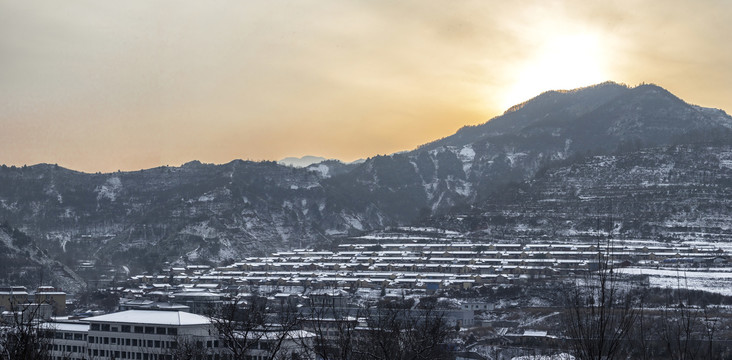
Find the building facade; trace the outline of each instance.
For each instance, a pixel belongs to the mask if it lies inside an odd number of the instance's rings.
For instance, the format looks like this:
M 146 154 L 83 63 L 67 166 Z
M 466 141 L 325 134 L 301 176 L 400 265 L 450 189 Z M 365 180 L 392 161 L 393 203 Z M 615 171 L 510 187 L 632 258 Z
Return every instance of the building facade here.
M 128 310 L 69 322 L 60 322 L 46 323 L 42 325 L 52 360 L 128 360 L 168 360 L 183 359 L 228 360 L 232 359 L 231 353 L 209 318 L 200 315 L 179 311 L 139 310 Z M 275 333 L 249 332 L 247 349 L 244 354 L 246 360 L 260 360 L 269 358 L 273 350 L 289 358 L 296 354 L 300 354 L 300 348 L 306 342 L 310 342 L 313 334 L 300 330 L 287 332 L 282 338 Z M 306 360 L 307 356 L 295 355 L 298 358 Z

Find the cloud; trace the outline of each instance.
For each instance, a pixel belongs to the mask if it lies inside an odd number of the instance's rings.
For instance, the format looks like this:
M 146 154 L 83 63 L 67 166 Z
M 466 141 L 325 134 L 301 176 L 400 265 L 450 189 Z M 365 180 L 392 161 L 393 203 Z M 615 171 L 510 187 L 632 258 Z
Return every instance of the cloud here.
M 541 71 L 541 50 L 559 37 L 575 34 L 594 34 L 608 79 L 631 83 L 656 82 L 692 102 L 732 109 L 729 94 L 732 53 L 724 38 L 732 29 L 728 2 L 711 0 L 700 2 L 621 1 L 609 2 L 564 1 L 534 1 L 515 3 L 500 1 L 308 1 L 294 2 L 188 1 L 62 2 L 50 1 L 16 2 L 0 0 L 0 127 L 0 162 L 12 164 L 53 162 L 87 171 L 143 168 L 165 164 L 179 164 L 192 159 L 222 163 L 234 158 L 271 159 L 308 153 L 347 160 L 404 150 L 449 134 L 464 125 L 482 123 L 506 109 L 506 93 L 532 71 Z M 537 91 L 555 84 L 550 81 L 536 86 Z

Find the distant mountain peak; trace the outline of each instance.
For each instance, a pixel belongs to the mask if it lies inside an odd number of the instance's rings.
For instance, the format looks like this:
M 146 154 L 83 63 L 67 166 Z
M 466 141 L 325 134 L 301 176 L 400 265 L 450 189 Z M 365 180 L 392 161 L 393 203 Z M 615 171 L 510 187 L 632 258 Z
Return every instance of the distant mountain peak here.
M 629 88 L 627 85 L 618 83 L 611 81 L 607 81 L 602 83 L 597 84 L 573 89 L 558 89 L 545 91 L 538 95 L 521 103 L 512 106 L 504 112 L 504 115 L 521 109 L 528 104 L 533 103 L 540 99 L 548 98 L 559 95 L 569 94 L 606 88 L 625 89 Z
M 538 142 L 540 136 L 561 138 L 561 142 L 570 141 L 572 151 L 591 151 L 614 148 L 620 143 L 631 141 L 640 141 L 646 144 L 666 144 L 683 136 L 690 131 L 714 133 L 720 128 L 728 128 L 732 120 L 725 112 L 694 106 L 687 103 L 659 85 L 643 83 L 634 87 L 612 82 L 605 82 L 600 84 L 569 90 L 554 90 L 545 92 L 525 102 L 514 106 L 501 115 L 479 125 L 463 127 L 455 134 L 422 146 L 417 150 L 428 150 L 445 146 L 462 147 L 473 143 L 489 141 L 506 143 L 531 138 Z
M 326 158 L 318 156 L 307 155 L 302 157 L 286 157 L 276 162 L 282 165 L 296 167 L 301 168 L 305 167 L 322 162 L 327 160 Z

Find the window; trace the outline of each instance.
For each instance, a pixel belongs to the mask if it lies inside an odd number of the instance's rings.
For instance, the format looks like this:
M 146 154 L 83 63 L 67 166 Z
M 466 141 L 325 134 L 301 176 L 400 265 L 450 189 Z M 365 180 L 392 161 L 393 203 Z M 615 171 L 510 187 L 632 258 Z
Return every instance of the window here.
M 127 332 L 127 333 L 131 332 L 131 326 L 129 325 L 122 325 L 121 328 L 121 332 Z
M 158 340 L 157 339 L 154 343 L 154 347 L 156 348 L 160 348 L 161 346 L 161 342 Z
M 94 343 L 95 341 L 95 337 L 93 336 L 89 336 L 88 338 L 88 342 L 90 343 Z
M 73 339 L 73 334 L 71 333 L 64 333 L 64 339 L 68 339 L 69 340 Z
M 92 325 L 91 323 L 90 330 L 95 331 L 99 331 L 100 329 L 100 324 L 96 323 L 93 323 Z
M 101 324 L 101 331 L 110 331 L 110 324 Z
M 114 332 L 119 332 L 119 327 L 115 326 L 113 327 L 111 327 L 111 331 Z
M 157 330 L 157 334 L 165 335 L 166 333 L 166 328 L 162 327 L 159 327 L 155 330 Z
M 125 344 L 126 346 L 130 346 L 130 339 L 128 338 L 126 339 L 125 340 Z
M 111 338 L 111 344 L 117 344 L 117 339 L 115 338 Z
M 155 332 L 155 328 L 153 327 L 145 327 L 145 333 L 148 334 L 154 334 Z
M 134 328 L 134 332 L 137 333 L 143 333 L 143 327 L 141 326 L 135 326 Z
M 135 339 L 132 339 L 132 346 L 137 346 L 137 341 L 139 340 Z
M 168 328 L 167 331 L 168 335 L 177 335 L 177 328 L 170 327 L 172 328 Z

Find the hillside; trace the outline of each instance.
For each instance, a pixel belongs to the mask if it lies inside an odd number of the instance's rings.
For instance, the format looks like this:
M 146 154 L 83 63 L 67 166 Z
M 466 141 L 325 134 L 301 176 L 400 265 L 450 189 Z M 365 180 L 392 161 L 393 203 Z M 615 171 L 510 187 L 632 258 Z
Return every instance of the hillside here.
M 0 168 L 0 220 L 26 233 L 44 250 L 71 267 L 80 258 L 136 269 L 154 271 L 165 263 L 220 262 L 292 247 L 327 246 L 337 237 L 399 225 L 423 224 L 453 228 L 486 238 L 531 238 L 537 236 L 578 236 L 596 226 L 597 217 L 613 218 L 622 236 L 692 238 L 714 233 L 713 238 L 725 238 L 730 220 L 730 147 L 732 143 L 732 118 L 722 111 L 690 105 L 656 85 L 643 85 L 632 88 L 610 82 L 578 90 L 546 92 L 481 125 L 463 128 L 454 135 L 429 143 L 409 152 L 371 158 L 358 165 L 327 161 L 299 169 L 270 162 L 235 161 L 220 165 L 191 162 L 179 167 L 163 167 L 139 171 L 102 174 L 80 173 L 52 165 Z
M 48 252 L 40 248 L 32 238 L 5 222 L 0 225 L 0 271 L 8 282 L 32 288 L 43 285 L 51 285 L 74 291 L 79 289 L 84 285 L 82 280 L 75 272 L 58 261 L 52 259 Z

